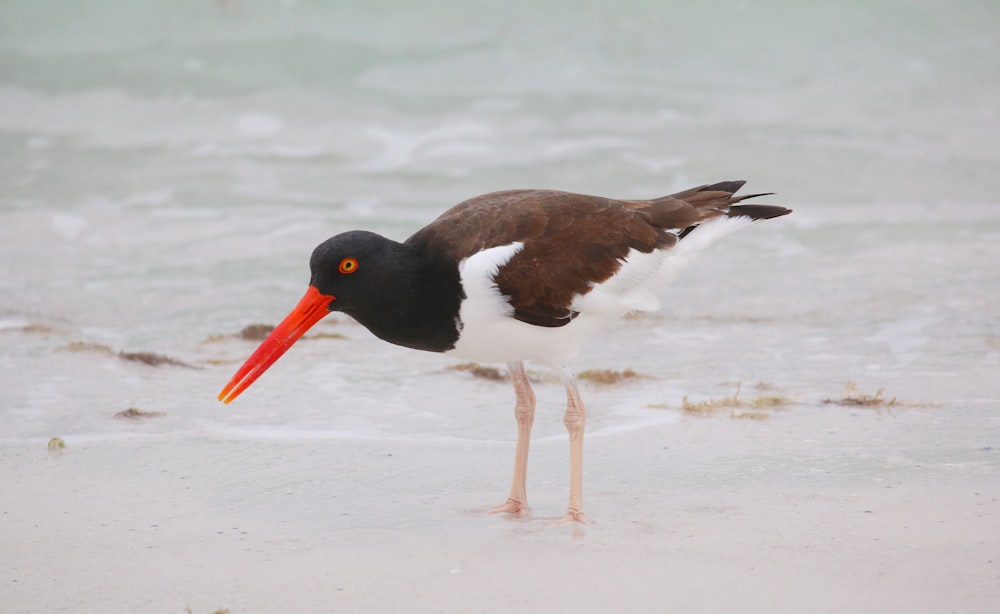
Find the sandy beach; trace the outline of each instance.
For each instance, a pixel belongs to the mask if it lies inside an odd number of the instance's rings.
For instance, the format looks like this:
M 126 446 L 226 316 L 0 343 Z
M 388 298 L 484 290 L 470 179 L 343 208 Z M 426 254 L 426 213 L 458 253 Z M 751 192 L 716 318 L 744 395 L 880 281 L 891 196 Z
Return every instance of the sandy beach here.
M 91 440 L 68 438 L 61 452 L 49 452 L 44 441 L 2 448 L 4 608 L 11 612 L 112 611 L 191 612 L 373 612 L 619 612 L 989 612 L 1000 597 L 1000 450 L 1000 419 L 991 409 L 942 405 L 854 407 L 822 402 L 817 398 L 735 419 L 730 408 L 703 417 L 654 407 L 633 410 L 650 424 L 626 432 L 598 422 L 587 442 L 586 490 L 591 526 L 553 524 L 565 508 L 566 447 L 556 413 L 540 416 L 529 475 L 532 517 L 512 520 L 483 513 L 505 494 L 512 445 L 502 441 L 511 425 L 494 413 L 484 418 L 479 441 L 454 439 L 364 441 L 331 433 L 228 436 L 207 431 L 160 436 L 140 434 Z M 457 395 L 482 393 L 483 386 L 503 398 L 504 385 L 468 379 L 458 385 Z M 599 403 L 616 387 L 589 385 L 584 388 Z M 558 385 L 542 385 L 541 395 L 557 396 Z

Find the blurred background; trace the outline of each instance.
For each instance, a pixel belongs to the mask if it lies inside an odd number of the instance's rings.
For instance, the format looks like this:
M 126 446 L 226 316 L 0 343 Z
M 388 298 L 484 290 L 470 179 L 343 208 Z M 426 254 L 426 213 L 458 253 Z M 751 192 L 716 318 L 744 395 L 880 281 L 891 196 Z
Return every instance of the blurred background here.
M 401 240 L 449 206 L 475 194 L 515 187 L 544 187 L 622 197 L 652 197 L 700 184 L 745 177 L 751 190 L 779 192 L 768 201 L 795 208 L 795 215 L 747 231 L 705 258 L 665 296 L 665 314 L 622 326 L 581 364 L 649 370 L 679 386 L 666 396 L 737 381 L 775 380 L 808 396 L 833 393 L 849 378 L 883 386 L 920 371 L 947 385 L 960 373 L 979 383 L 1000 364 L 997 317 L 1000 163 L 1000 6 L 974 1 L 884 0 L 822 4 L 772 0 L 755 1 L 355 2 L 207 0 L 63 2 L 10 0 L 0 4 L 0 363 L 5 391 L 0 405 L 13 434 L 40 437 L 52 429 L 53 412 L 73 421 L 133 402 L 197 417 L 220 416 L 211 399 L 254 343 L 210 341 L 255 322 L 274 323 L 296 302 L 308 280 L 307 260 L 313 245 L 342 230 L 365 227 Z M 289 399 L 315 406 L 315 418 L 327 425 L 326 395 L 371 393 L 344 378 L 341 362 L 379 391 L 385 381 L 433 372 L 444 362 L 386 346 L 335 315 L 347 339 L 314 344 L 242 399 L 244 411 Z M 162 352 L 203 369 L 153 369 L 122 364 L 101 350 Z M 952 396 L 938 387 L 917 396 Z

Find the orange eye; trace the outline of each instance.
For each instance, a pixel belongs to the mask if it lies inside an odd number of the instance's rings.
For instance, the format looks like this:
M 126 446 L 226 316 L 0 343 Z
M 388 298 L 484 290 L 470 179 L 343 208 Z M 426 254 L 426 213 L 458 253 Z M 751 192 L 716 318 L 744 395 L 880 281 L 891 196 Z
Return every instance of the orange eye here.
M 340 273 L 344 274 L 348 274 L 352 273 L 356 271 L 358 267 L 358 260 L 352 257 L 348 257 L 341 260 L 340 264 L 338 269 Z

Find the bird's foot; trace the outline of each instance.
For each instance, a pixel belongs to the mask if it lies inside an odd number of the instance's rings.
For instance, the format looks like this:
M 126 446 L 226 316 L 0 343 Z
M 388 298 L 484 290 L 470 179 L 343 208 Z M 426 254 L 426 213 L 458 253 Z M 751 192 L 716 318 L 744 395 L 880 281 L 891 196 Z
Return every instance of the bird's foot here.
M 588 520 L 582 510 L 574 509 L 569 509 L 564 517 L 556 522 L 555 524 L 561 524 L 569 522 L 576 522 L 586 526 L 592 523 Z
M 508 514 L 517 517 L 526 517 L 529 513 L 530 509 L 526 502 L 512 498 L 508 498 L 505 503 L 490 509 L 487 513 L 490 514 Z

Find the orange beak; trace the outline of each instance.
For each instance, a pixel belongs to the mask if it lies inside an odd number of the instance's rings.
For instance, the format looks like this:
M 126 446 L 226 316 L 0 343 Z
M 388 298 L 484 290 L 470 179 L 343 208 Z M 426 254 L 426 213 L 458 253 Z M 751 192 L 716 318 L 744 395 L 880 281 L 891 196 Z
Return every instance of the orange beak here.
M 329 313 L 328 306 L 336 297 L 321 294 L 317 288 L 311 285 L 308 290 L 296 306 L 262 343 L 237 372 L 219 394 L 218 399 L 227 404 L 236 398 L 257 379 L 301 337 L 310 328 Z

